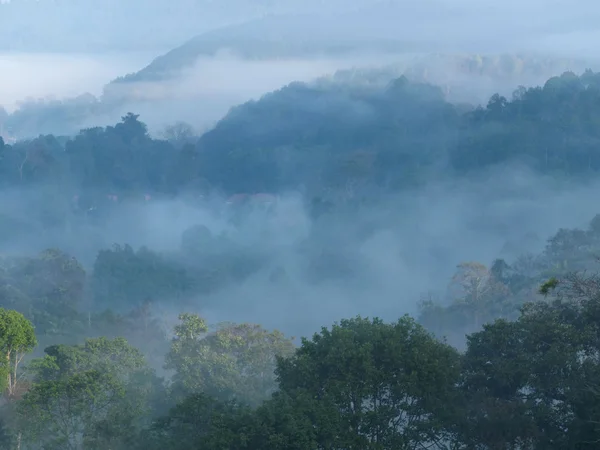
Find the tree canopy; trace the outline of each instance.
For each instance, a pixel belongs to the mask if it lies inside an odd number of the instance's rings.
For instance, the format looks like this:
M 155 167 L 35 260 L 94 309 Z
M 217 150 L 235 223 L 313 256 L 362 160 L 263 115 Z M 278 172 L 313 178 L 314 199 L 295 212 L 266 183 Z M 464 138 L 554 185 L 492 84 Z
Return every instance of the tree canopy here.
M 496 165 L 520 162 L 539 174 L 580 183 L 594 179 L 599 168 L 596 136 L 600 105 L 599 76 L 589 71 L 579 76 L 569 73 L 550 79 L 543 87 L 518 89 L 510 100 L 495 94 L 486 106 L 465 111 L 448 102 L 439 88 L 398 78 L 383 89 L 362 85 L 294 84 L 232 110 L 215 128 L 194 141 L 183 124 L 170 130 L 169 140 L 152 139 L 137 115 L 129 114 L 113 127 L 86 129 L 73 138 L 42 136 L 32 141 L 0 144 L 0 181 L 23 195 L 25 205 L 0 214 L 1 241 L 4 247 L 20 233 L 33 242 L 41 234 L 64 245 L 0 256 L 0 384 L 5 395 L 0 403 L 0 446 L 12 449 L 122 450 L 151 449 L 183 450 L 430 449 L 596 449 L 600 438 L 600 321 L 600 280 L 597 257 L 600 252 L 600 214 L 582 228 L 559 228 L 544 242 L 529 233 L 514 245 L 518 249 L 487 260 L 449 258 L 449 275 L 424 294 L 414 315 L 348 316 L 299 341 L 270 326 L 279 319 L 269 308 L 298 302 L 288 318 L 299 312 L 324 317 L 318 296 L 311 310 L 306 302 L 315 292 L 338 299 L 334 313 L 343 316 L 354 292 L 368 286 L 368 295 L 358 296 L 362 309 L 392 290 L 394 302 L 405 305 L 417 300 L 400 281 L 381 288 L 381 280 L 402 278 L 385 257 L 379 266 L 369 255 L 382 253 L 393 239 L 375 239 L 400 224 L 407 200 L 393 204 L 399 216 L 384 211 L 385 230 L 368 207 L 380 193 L 417 192 L 437 176 L 460 177 L 480 176 Z M 106 232 L 124 210 L 133 211 L 118 226 L 151 217 L 178 223 L 172 240 L 155 232 L 152 247 L 98 240 L 97 251 L 85 262 L 78 252 L 77 226 Z M 156 198 L 193 202 L 194 225 L 168 210 L 146 216 Z M 262 324 L 247 320 L 259 301 L 266 305 Z M 280 199 L 287 188 L 302 191 L 304 202 Z M 225 312 L 243 319 L 236 322 L 220 322 Z M 408 245 L 398 251 L 419 253 L 421 247 Z M 307 210 L 303 223 L 292 213 Z

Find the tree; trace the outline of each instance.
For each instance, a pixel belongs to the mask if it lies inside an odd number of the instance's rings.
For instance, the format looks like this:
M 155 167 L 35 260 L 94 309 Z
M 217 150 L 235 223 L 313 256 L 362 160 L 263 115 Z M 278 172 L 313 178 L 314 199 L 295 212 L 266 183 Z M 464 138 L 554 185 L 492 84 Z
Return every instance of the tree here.
M 24 441 L 33 442 L 51 449 L 69 449 L 78 450 L 82 448 L 97 449 L 116 448 L 116 443 L 126 443 L 133 439 L 143 417 L 147 414 L 148 398 L 152 390 L 151 374 L 141 353 L 121 338 L 113 339 L 100 338 L 86 340 L 85 344 L 76 346 L 56 345 L 45 349 L 46 356 L 30 363 L 33 384 L 17 406 L 19 430 L 23 432 Z
M 293 351 L 293 343 L 278 331 L 269 332 L 258 325 L 248 324 L 225 324 L 218 326 L 215 331 L 210 332 L 205 320 L 194 314 L 181 314 L 180 319 L 181 323 L 176 326 L 171 348 L 165 359 L 165 368 L 176 371 L 172 378 L 174 387 L 178 395 L 187 395 L 195 393 L 205 393 L 223 401 L 234 400 L 252 405 L 257 405 L 270 396 L 276 387 L 274 371 L 277 357 L 290 355 Z
M 600 409 L 596 395 L 600 370 L 600 330 L 597 323 L 600 318 L 600 280 L 598 276 L 571 274 L 558 281 L 553 279 L 543 285 L 543 289 L 551 298 L 525 305 L 518 320 L 514 322 L 500 320 L 484 326 L 483 330 L 468 337 L 468 347 L 464 361 L 463 380 L 461 385 L 466 403 L 463 441 L 472 446 L 494 449 L 596 448 L 600 438 Z
M 4 356 L 2 366 L 3 379 L 5 383 L 2 390 L 6 390 L 6 393 L 9 398 L 14 398 L 17 393 L 19 369 L 19 365 L 26 353 L 31 352 L 37 344 L 34 328 L 31 322 L 25 318 L 22 314 L 16 311 L 0 308 L 0 350 Z
M 129 245 L 114 245 L 112 249 L 101 250 L 96 257 L 91 285 L 95 301 L 100 304 L 112 307 L 124 306 L 128 309 L 141 303 L 148 299 L 178 296 L 188 288 L 189 281 L 185 269 L 179 264 L 166 258 L 160 254 L 143 247 L 136 251 Z
M 291 358 L 279 360 L 277 371 L 281 391 L 293 399 L 300 413 L 312 423 L 304 430 L 314 434 L 319 448 L 372 449 L 398 449 L 443 448 L 451 433 L 445 427 L 445 422 L 452 414 L 452 404 L 456 401 L 454 387 L 458 380 L 460 361 L 458 353 L 449 346 L 436 340 L 410 318 L 406 316 L 391 325 L 377 319 L 372 320 L 360 318 L 342 321 L 329 329 L 324 328 L 310 340 L 303 339 L 301 346 Z
M 139 116 L 130 112 L 121 118 L 121 123 L 118 123 L 114 128 L 116 132 L 123 140 L 127 144 L 131 144 L 134 140 L 143 141 L 148 138 L 146 125 L 138 120 Z
M 192 143 L 194 138 L 195 134 L 193 127 L 187 123 L 181 121 L 166 127 L 163 133 L 164 138 L 179 148 L 188 143 Z
M 500 297 L 509 293 L 508 289 L 496 277 L 493 271 L 489 270 L 485 265 L 477 262 L 463 262 L 457 266 L 457 271 L 451 282 L 460 289 L 458 293 L 461 302 L 468 308 L 472 315 L 474 328 L 479 328 L 485 320 L 490 316 L 489 312 L 493 305 L 493 301 L 498 301 Z
M 193 394 L 171 409 L 166 416 L 156 421 L 149 430 L 143 433 L 138 445 L 140 449 L 155 450 L 186 450 L 196 448 L 210 450 L 229 449 L 227 450 L 246 449 L 247 434 L 252 428 L 247 426 L 252 422 L 251 412 L 247 407 L 241 406 L 232 401 L 222 402 L 203 394 Z

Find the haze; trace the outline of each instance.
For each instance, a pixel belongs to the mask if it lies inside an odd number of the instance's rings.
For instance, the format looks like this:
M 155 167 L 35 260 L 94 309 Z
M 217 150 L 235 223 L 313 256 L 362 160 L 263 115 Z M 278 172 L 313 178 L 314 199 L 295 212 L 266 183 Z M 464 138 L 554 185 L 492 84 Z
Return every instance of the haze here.
M 232 107 L 298 80 L 308 82 L 343 69 L 396 67 L 395 77 L 410 66 L 416 54 L 499 53 L 531 52 L 553 58 L 580 58 L 594 67 L 598 54 L 592 43 L 598 32 L 592 18 L 600 15 L 600 5 L 594 2 L 579 3 L 577 8 L 567 1 L 504 1 L 354 2 L 352 9 L 344 2 L 328 2 L 325 10 L 320 2 L 264 3 L 258 11 L 248 2 L 179 2 L 169 10 L 166 2 L 108 2 L 99 9 L 88 2 L 13 2 L 0 6 L 0 50 L 0 103 L 12 114 L 25 99 L 53 98 L 63 101 L 89 92 L 101 102 L 119 99 L 109 108 L 65 122 L 28 123 L 14 135 L 29 138 L 40 133 L 74 134 L 81 128 L 113 124 L 128 111 L 139 112 L 155 136 L 167 125 L 182 120 L 191 124 L 199 133 L 212 127 Z M 312 226 L 304 208 L 302 193 L 290 192 L 290 207 L 305 225 L 292 237 L 270 222 L 269 241 L 263 237 L 266 217 L 255 218 L 261 226 L 248 225 L 239 236 L 270 253 L 274 266 L 281 265 L 290 276 L 283 281 L 271 282 L 268 270 L 197 302 L 207 305 L 202 312 L 217 320 L 251 320 L 303 335 L 340 317 L 358 313 L 394 317 L 414 310 L 420 294 L 431 289 L 443 290 L 456 264 L 463 260 L 489 261 L 506 251 L 508 259 L 519 256 L 506 245 L 512 243 L 521 250 L 539 251 L 545 239 L 559 227 L 580 225 L 590 219 L 597 187 L 560 187 L 520 169 L 507 177 L 505 172 L 492 172 L 486 182 L 456 181 L 431 185 L 424 191 L 385 198 L 347 223 L 335 223 L 324 228 L 327 236 L 340 236 L 339 248 L 348 245 L 361 222 L 377 221 L 377 233 L 352 243 L 361 261 L 373 271 L 356 285 L 334 282 L 322 287 L 309 286 L 297 267 L 302 264 L 295 244 L 308 237 Z M 252 20 L 258 36 L 262 22 L 287 24 L 264 31 L 268 42 L 269 32 L 286 34 L 291 41 L 305 36 L 324 44 L 329 36 L 344 42 L 358 43 L 379 37 L 406 43 L 410 51 L 321 55 L 250 59 L 238 55 L 235 48 L 222 48 L 216 55 L 199 57 L 191 67 L 175 71 L 169 79 L 109 86 L 116 77 L 140 70 L 156 57 L 208 30 Z M 54 244 L 66 248 L 90 266 L 97 251 L 117 242 L 169 252 L 179 248 L 182 231 L 201 222 L 217 233 L 227 228 L 222 218 L 176 201 L 159 203 L 140 212 L 135 205 L 112 214 L 104 228 L 92 229 L 74 226 L 69 235 L 26 236 L 4 244 L 8 252 L 32 251 Z M 512 78 L 502 84 L 445 72 L 443 65 L 439 72 L 470 94 L 454 96 L 453 101 L 485 102 L 495 91 L 509 95 L 519 84 L 535 85 L 569 67 L 532 77 Z M 25 214 L 20 204 L 34 193 L 8 189 L 4 203 L 13 215 Z M 534 248 L 523 248 L 520 242 L 527 233 L 534 233 L 540 239 Z M 25 36 L 25 31 L 40 26 L 47 36 Z M 318 28 L 308 30 L 304 25 L 311 22 L 318 12 Z M 41 108 L 28 114 L 50 115 Z M 285 236 L 282 242 L 272 243 L 275 235 Z M 509 185 L 517 194 L 503 192 Z M 82 48 L 94 49 L 89 53 L 81 53 Z M 400 213 L 394 205 L 404 205 Z
M 0 105 L 11 112 L 25 99 L 66 99 L 89 93 L 99 98 L 105 85 L 117 77 L 140 69 L 154 58 L 200 34 L 228 25 L 235 34 L 237 25 L 250 20 L 244 29 L 262 39 L 277 39 L 352 42 L 378 38 L 393 39 L 412 52 L 477 53 L 530 52 L 556 57 L 582 58 L 590 61 L 588 66 L 595 67 L 598 54 L 593 45 L 597 32 L 592 18 L 600 6 L 592 2 L 574 9 L 571 3 L 562 0 L 517 2 L 434 1 L 422 2 L 391 1 L 335 2 L 266 2 L 258 4 L 250 1 L 210 2 L 179 2 L 175 5 L 163 1 L 145 2 L 103 2 L 102 7 L 87 2 L 14 0 L 0 6 Z M 144 114 L 152 130 L 157 133 L 169 123 L 184 119 L 202 131 L 210 126 L 232 106 L 297 80 L 304 81 L 350 67 L 378 67 L 396 63 L 407 57 L 401 50 L 381 55 L 365 52 L 350 57 L 309 55 L 303 59 L 278 57 L 277 61 L 246 62 L 235 57 L 235 49 L 222 49 L 233 52 L 233 58 L 217 54 L 214 62 L 201 57 L 193 71 L 188 70 L 173 82 L 140 86 L 132 89 L 153 101 L 158 93 L 161 103 L 153 105 L 135 103 L 122 104 L 107 113 L 51 130 L 33 126 L 15 132 L 19 138 L 50 132 L 70 134 L 85 126 L 112 123 L 126 111 L 134 109 Z M 537 79 L 510 80 L 510 87 L 535 84 L 556 73 L 548 73 Z M 483 102 L 497 87 L 489 84 L 474 99 Z M 473 81 L 466 79 L 460 82 L 468 87 Z M 207 106 L 198 109 L 198 102 Z
M 597 406 L 600 402 L 597 320 L 600 295 L 600 50 L 600 3 L 586 0 L 265 0 L 0 0 L 0 449 L 132 450 L 370 448 L 593 448 L 600 438 Z

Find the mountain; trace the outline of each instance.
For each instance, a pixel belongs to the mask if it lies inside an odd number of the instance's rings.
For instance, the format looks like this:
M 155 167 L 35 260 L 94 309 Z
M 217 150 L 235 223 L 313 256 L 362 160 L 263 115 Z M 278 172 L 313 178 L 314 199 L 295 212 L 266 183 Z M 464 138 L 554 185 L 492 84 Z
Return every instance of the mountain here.
M 253 60 L 300 58 L 331 58 L 352 55 L 435 53 L 464 53 L 473 54 L 508 53 L 554 53 L 552 49 L 544 46 L 544 39 L 575 30 L 574 23 L 582 23 L 581 30 L 587 27 L 588 21 L 580 21 L 581 12 L 568 10 L 563 16 L 564 22 L 558 23 L 555 17 L 537 14 L 537 2 L 520 7 L 522 14 L 515 16 L 512 11 L 498 7 L 490 11 L 481 5 L 462 2 L 453 3 L 442 0 L 426 0 L 418 2 L 373 1 L 355 5 L 354 9 L 339 9 L 335 11 L 309 11 L 304 13 L 268 14 L 244 22 L 218 28 L 201 33 L 170 51 L 161 55 L 140 71 L 117 79 L 115 83 L 165 80 L 176 76 L 183 70 L 194 65 L 202 57 L 210 58 L 224 54 Z M 532 24 L 527 13 L 536 13 L 539 20 Z M 557 8 L 562 0 L 556 0 Z
M 338 11 L 334 13 L 272 14 L 240 24 L 223 27 L 197 35 L 180 46 L 158 57 L 147 66 L 138 72 L 119 78 L 115 82 L 157 81 L 173 77 L 202 57 L 214 57 L 224 52 L 246 59 L 270 59 L 331 57 L 343 57 L 348 55 L 399 54 L 439 51 L 452 48 L 454 53 L 473 40 L 460 24 L 473 14 L 467 9 L 451 5 L 441 0 L 427 0 L 416 3 L 373 2 L 351 11 Z M 503 44 L 511 41 L 507 36 Z M 473 49 L 479 46 L 469 44 Z
M 387 52 L 398 53 L 416 50 L 416 46 L 409 41 L 376 37 L 359 38 L 347 35 L 340 30 L 337 34 L 329 30 L 329 19 L 321 16 L 313 15 L 272 16 L 238 25 L 227 27 L 201 34 L 153 60 L 149 65 L 137 72 L 117 79 L 114 83 L 149 81 L 158 81 L 174 77 L 183 70 L 194 65 L 201 57 L 214 57 L 224 53 L 246 59 L 257 60 L 326 57 L 338 57 L 361 52 Z

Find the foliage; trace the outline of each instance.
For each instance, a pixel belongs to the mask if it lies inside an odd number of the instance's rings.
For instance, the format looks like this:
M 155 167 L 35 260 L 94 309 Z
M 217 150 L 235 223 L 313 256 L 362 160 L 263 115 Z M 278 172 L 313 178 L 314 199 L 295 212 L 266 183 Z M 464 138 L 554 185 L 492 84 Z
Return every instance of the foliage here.
M 143 433 L 138 447 L 153 450 L 184 450 L 201 447 L 208 450 L 227 449 L 233 450 L 245 448 L 246 434 L 246 422 L 250 420 L 250 411 L 232 402 L 220 402 L 203 394 L 195 394 L 188 397 L 172 409 L 167 416 L 159 420 L 147 431 Z
M 94 265 L 93 277 L 91 281 L 91 287 L 95 302 L 113 308 L 123 305 L 140 304 L 145 301 L 168 296 L 175 296 L 179 293 L 184 293 L 190 282 L 186 273 L 185 269 L 146 248 L 142 248 L 135 252 L 130 245 L 121 246 L 115 244 L 112 249 L 103 250 L 98 253 Z
M 597 315 L 600 290 L 597 277 L 571 275 L 564 280 L 565 290 L 549 302 L 541 301 L 527 305 L 519 319 L 512 323 L 501 320 L 485 326 L 483 330 L 469 337 L 463 377 L 463 388 L 466 392 L 467 408 L 467 441 L 492 448 L 509 444 L 521 448 L 593 448 L 598 438 L 598 398 L 595 393 L 600 367 L 598 363 L 598 328 Z
M 97 449 L 106 448 L 115 439 L 122 444 L 135 436 L 135 427 L 140 425 L 140 420 L 147 412 L 147 398 L 149 394 L 148 377 L 139 378 L 149 370 L 141 353 L 121 338 L 113 339 L 100 338 L 86 340 L 85 344 L 74 346 L 56 345 L 45 349 L 46 356 L 31 362 L 29 369 L 32 375 L 33 384 L 18 405 L 19 427 L 26 441 L 44 445 L 48 448 L 78 449 L 83 448 Z
M 0 363 L 0 375 L 2 391 L 6 393 L 9 398 L 14 398 L 18 394 L 19 380 L 19 365 L 26 353 L 31 352 L 37 344 L 37 340 L 35 334 L 33 325 L 20 313 L 16 311 L 0 308 L 0 351 L 2 355 L 2 363 Z
M 0 343 L 3 356 L 0 377 L 8 395 L 0 407 L 0 445 L 53 449 L 296 449 L 508 449 L 595 449 L 599 440 L 600 279 L 593 273 L 600 250 L 600 216 L 594 217 L 586 229 L 559 229 L 540 253 L 507 260 L 460 262 L 445 293 L 422 300 L 418 322 L 406 316 L 392 323 L 359 317 L 341 321 L 294 346 L 292 340 L 258 325 L 222 323 L 213 328 L 198 314 L 182 313 L 169 340 L 155 305 L 181 309 L 187 299 L 209 301 L 203 296 L 272 264 L 264 249 L 241 245 L 235 233 L 216 235 L 200 223 L 182 232 L 180 249 L 165 253 L 121 244 L 99 252 L 88 275 L 81 263 L 60 249 L 49 249 L 35 256 L 3 256 L 0 262 Z M 600 87 L 598 75 L 588 71 L 579 77 L 569 73 L 550 79 L 543 87 L 517 90 L 511 100 L 495 94 L 485 107 L 465 112 L 446 102 L 440 89 L 398 78 L 384 88 L 362 85 L 294 84 L 233 110 L 194 145 L 184 124 L 169 129 L 171 142 L 152 139 L 137 115 L 129 114 L 113 127 L 86 129 L 70 140 L 47 136 L 10 145 L 0 141 L 0 172 L 3 184 L 38 189 L 50 186 L 58 200 L 37 199 L 44 205 L 42 230 L 59 230 L 71 221 L 106 215 L 118 197 L 148 192 L 169 195 L 188 189 L 194 192 L 279 192 L 302 185 L 315 196 L 310 203 L 318 227 L 329 219 L 341 220 L 343 206 L 369 201 L 365 192 L 390 192 L 426 181 L 441 173 L 480 173 L 489 166 L 520 160 L 539 172 L 584 178 L 600 170 L 597 148 Z M 368 270 L 351 245 L 331 252 L 337 233 L 322 226 L 294 248 L 304 257 L 306 279 L 315 283 L 337 271 L 345 281 Z M 0 224 L 6 241 L 16 232 L 35 233 L 19 219 L 1 216 Z M 39 339 L 51 344 L 21 372 L 19 363 Z M 71 208 L 65 198 L 74 186 L 83 196 Z M 159 379 L 149 366 L 166 368 L 166 380 Z M 464 353 L 439 339 L 448 336 Z M 485 68 L 487 61 L 472 61 L 474 67 Z M 110 191 L 108 203 L 99 202 Z
M 312 398 L 305 413 L 312 417 L 319 446 L 331 445 L 335 448 L 353 448 L 409 449 L 427 446 L 442 448 L 448 437 L 443 426 L 443 418 L 449 415 L 454 395 L 454 386 L 458 379 L 460 360 L 457 352 L 450 347 L 437 341 L 410 318 L 404 317 L 394 324 L 385 324 L 377 319 L 372 321 L 358 317 L 333 326 L 331 330 L 324 329 L 310 341 L 305 339 L 296 354 L 288 360 L 281 360 L 277 371 L 281 389 L 289 395 Z
M 178 395 L 187 395 L 203 392 L 220 400 L 235 400 L 255 406 L 270 396 L 275 389 L 275 375 L 276 357 L 287 356 L 293 351 L 293 343 L 277 331 L 269 332 L 258 325 L 246 324 L 222 324 L 214 331 L 210 332 L 207 323 L 197 315 L 183 314 L 180 318 L 181 323 L 176 326 L 171 349 L 165 359 L 165 368 L 176 371 L 172 378 L 173 388 Z
M 34 323 L 39 334 L 62 334 L 65 327 L 73 327 L 78 320 L 77 316 L 83 302 L 86 279 L 86 272 L 77 260 L 58 249 L 47 249 L 35 257 L 25 257 L 3 258 L 1 262 L 0 275 L 0 288 L 3 292 L 3 305 L 14 309 L 22 313 Z
M 33 140 L 4 146 L 0 170 L 6 183 L 28 185 L 51 182 L 64 187 L 69 185 L 88 190 L 116 191 L 122 194 L 144 190 L 169 195 L 193 186 L 209 186 L 229 192 L 279 192 L 304 186 L 321 195 L 331 189 L 341 193 L 358 192 L 371 185 L 390 191 L 405 188 L 445 174 L 480 172 L 490 166 L 517 161 L 543 173 L 584 176 L 600 170 L 600 160 L 596 154 L 600 88 L 598 75 L 588 70 L 580 76 L 568 72 L 548 80 L 543 86 L 517 89 L 510 100 L 496 93 L 485 106 L 465 110 L 447 102 L 441 89 L 400 76 L 385 86 L 350 83 L 296 83 L 235 108 L 193 145 L 189 128 L 178 123 L 168 130 L 169 141 L 152 139 L 137 115 L 129 113 L 115 126 L 86 129 L 65 143 L 53 136 L 42 136 Z M 475 60 L 466 65 L 488 65 L 486 61 Z

